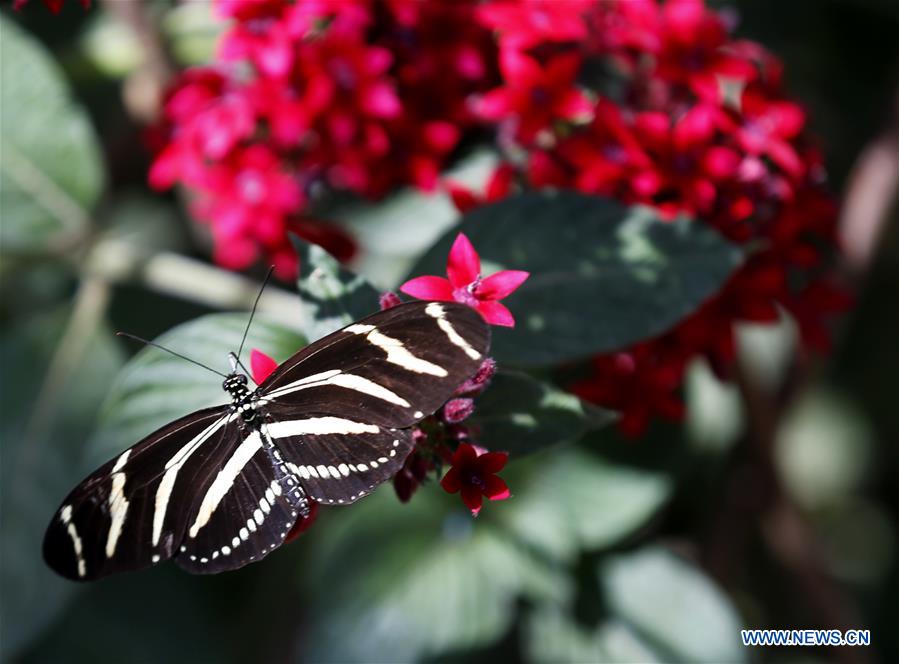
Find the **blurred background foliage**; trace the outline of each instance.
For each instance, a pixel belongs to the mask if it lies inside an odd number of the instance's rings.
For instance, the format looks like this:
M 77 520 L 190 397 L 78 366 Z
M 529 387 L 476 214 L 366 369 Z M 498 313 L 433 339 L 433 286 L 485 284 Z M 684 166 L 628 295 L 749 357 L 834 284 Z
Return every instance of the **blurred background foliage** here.
M 740 329 L 740 354 L 747 378 L 738 386 L 721 384 L 703 363 L 691 367 L 687 388 L 688 416 L 684 426 L 655 424 L 641 441 L 623 441 L 607 424 L 608 416 L 534 378 L 508 371 L 478 404 L 482 425 L 523 455 L 503 473 L 515 495 L 472 520 L 456 498 L 429 484 L 404 506 L 387 486 L 350 510 L 323 510 L 313 530 L 260 564 L 218 577 L 190 577 L 170 565 L 81 587 L 53 576 L 40 559 L 40 539 L 57 502 L 83 475 L 152 426 L 219 397 L 218 382 L 155 352 L 137 350 L 111 333 L 123 329 L 151 338 L 166 332 L 174 348 L 211 363 L 231 349 L 244 321 L 246 309 L 257 282 L 211 266 L 177 196 L 151 193 L 145 185 L 149 157 L 141 150 L 141 113 L 150 84 L 124 11 L 113 0 L 86 12 L 70 1 L 56 18 L 35 4 L 16 14 L 4 6 L 0 34 L 2 138 L 2 322 L 2 655 L 5 661 L 437 661 L 737 661 L 894 660 L 899 658 L 899 539 L 899 412 L 896 387 L 899 374 L 899 228 L 894 214 L 868 257 L 856 263 L 858 306 L 842 320 L 833 355 L 803 368 L 802 383 L 772 394 L 795 360 L 796 332 L 790 323 Z M 790 90 L 810 108 L 814 128 L 822 137 L 834 191 L 846 192 L 860 154 L 896 117 L 899 11 L 890 0 L 747 0 L 724 4 L 740 18 L 738 34 L 760 41 L 784 58 Z M 343 202 L 340 217 L 366 250 L 354 267 L 379 288 L 395 285 L 404 274 L 440 274 L 456 214 L 445 199 L 402 191 L 377 207 Z M 273 287 L 250 343 L 281 361 L 333 315 Z M 153 2 L 147 5 L 179 65 L 207 61 L 219 30 L 204 2 Z M 737 642 L 740 627 L 827 627 L 872 629 L 872 649 L 748 652 Z M 726 277 L 731 259 L 724 249 L 698 265 L 688 252 L 669 267 L 699 281 L 693 303 Z M 470 218 L 466 226 L 485 260 L 521 269 L 521 254 L 536 260 L 534 251 L 482 236 Z M 540 345 L 525 334 L 498 335 L 496 353 L 532 367 L 568 358 L 529 356 Z M 596 300 L 574 295 L 549 329 L 565 331 L 567 305 L 607 309 L 614 304 L 614 284 L 598 277 Z M 477 181 L 486 168 L 476 153 L 454 167 L 459 179 Z M 615 345 L 628 338 L 624 322 L 610 340 L 587 334 L 570 342 Z M 536 425 L 521 424 L 520 413 L 532 414 Z

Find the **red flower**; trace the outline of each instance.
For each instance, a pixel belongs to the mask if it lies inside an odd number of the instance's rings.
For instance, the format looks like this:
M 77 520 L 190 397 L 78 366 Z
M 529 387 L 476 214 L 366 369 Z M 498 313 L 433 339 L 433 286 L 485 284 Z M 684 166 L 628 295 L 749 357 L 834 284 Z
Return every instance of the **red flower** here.
M 482 506 L 483 497 L 493 500 L 503 500 L 510 497 L 510 492 L 505 482 L 496 475 L 507 463 L 508 454 L 499 452 L 479 452 L 475 447 L 467 443 L 460 443 L 450 462 L 452 466 L 441 481 L 441 486 L 449 493 L 461 492 L 462 500 L 471 511 L 473 516 L 477 516 Z
M 54 14 L 58 14 L 61 10 L 65 0 L 43 0 L 43 4 Z M 13 9 L 17 11 L 21 10 L 30 0 L 13 0 Z M 91 0 L 81 0 L 81 4 L 85 10 L 89 9 L 91 4 Z
M 421 484 L 426 480 L 428 473 L 434 469 L 434 465 L 428 457 L 419 450 L 418 445 L 427 439 L 427 435 L 416 427 L 413 431 L 413 438 L 416 442 L 416 447 L 407 457 L 403 466 L 393 479 L 394 488 L 398 498 L 403 503 L 408 502 Z
M 506 85 L 484 94 L 479 107 L 481 116 L 489 120 L 518 119 L 517 138 L 524 143 L 530 143 L 542 129 L 549 128 L 556 119 L 572 121 L 582 118 L 589 118 L 592 108 L 589 98 L 576 86 L 575 80 L 581 65 L 581 57 L 577 54 L 560 54 L 543 64 L 527 54 L 516 51 L 503 51 L 500 64 Z
M 510 311 L 498 301 L 512 294 L 530 276 L 528 272 L 515 270 L 504 270 L 482 279 L 480 272 L 480 257 L 466 236 L 460 233 L 457 237 L 450 252 L 447 267 L 447 279 L 435 276 L 424 276 L 415 278 L 404 283 L 400 288 L 402 292 L 419 299 L 445 301 L 457 301 L 477 309 L 488 323 L 499 326 L 514 327 L 515 321 Z
M 589 6 L 590 0 L 567 0 L 563 3 L 556 0 L 527 0 L 523 2 L 501 2 L 485 3 L 478 7 L 477 18 L 479 22 L 500 32 L 500 39 L 503 50 L 524 50 L 543 42 L 558 42 L 579 41 L 587 37 L 587 30 L 580 12 Z
M 250 368 L 254 382 L 258 385 L 265 381 L 272 372 L 277 368 L 278 364 L 274 359 L 257 349 L 252 349 L 250 360 Z
M 464 214 L 481 205 L 503 199 L 511 192 L 515 170 L 510 164 L 502 164 L 496 168 L 487 181 L 483 195 L 476 194 L 462 185 L 450 180 L 445 181 L 445 185 L 455 206 L 460 213 Z
M 311 527 L 316 519 L 319 505 L 320 504 L 307 498 L 309 512 L 304 516 L 300 516 L 291 528 L 286 537 L 284 543 L 286 544 L 292 541 Z

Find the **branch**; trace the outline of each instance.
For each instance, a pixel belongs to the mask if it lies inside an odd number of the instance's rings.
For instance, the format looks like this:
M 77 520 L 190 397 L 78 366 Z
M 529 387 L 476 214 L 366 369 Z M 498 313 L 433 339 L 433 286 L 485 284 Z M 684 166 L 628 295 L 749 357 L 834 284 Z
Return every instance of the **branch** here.
M 136 281 L 150 290 L 200 304 L 211 308 L 247 310 L 252 306 L 260 286 L 259 281 L 171 252 L 145 253 L 132 243 L 117 239 L 105 239 L 96 245 L 85 262 L 84 269 L 86 273 L 101 278 L 109 283 Z M 272 319 L 292 329 L 302 326 L 303 309 L 296 294 L 269 285 L 262 294 L 258 309 Z

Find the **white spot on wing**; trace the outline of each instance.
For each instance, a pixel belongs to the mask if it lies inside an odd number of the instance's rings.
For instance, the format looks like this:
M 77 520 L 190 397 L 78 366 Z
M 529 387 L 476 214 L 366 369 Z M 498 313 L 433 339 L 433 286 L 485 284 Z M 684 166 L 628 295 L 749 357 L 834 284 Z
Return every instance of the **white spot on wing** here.
M 118 459 L 112 469 L 111 473 L 115 473 L 121 470 L 127 462 L 131 452 L 131 449 L 127 449 Z
M 157 546 L 160 540 L 169 501 L 178 473 L 189 457 L 215 432 L 229 420 L 227 415 L 215 421 L 180 449 L 166 464 L 166 471 L 157 489 L 155 499 L 153 519 L 152 542 L 153 546 Z
M 343 374 L 338 369 L 303 378 L 274 390 L 267 395 L 267 399 L 279 398 L 296 391 L 329 385 L 347 388 L 403 407 L 411 406 L 407 401 L 392 391 L 367 378 L 352 374 Z
M 122 531 L 129 506 L 123 492 L 127 476 L 121 472 L 117 472 L 112 477 L 112 486 L 109 497 L 109 505 L 111 521 L 105 549 L 106 557 L 110 558 L 114 555 L 117 543 Z M 123 457 L 127 460 L 128 451 L 119 458 L 119 461 Z
M 73 548 L 76 558 L 78 575 L 83 578 L 86 574 L 86 564 L 83 555 L 83 545 L 74 523 L 71 522 L 72 510 L 72 505 L 65 505 L 60 512 L 60 519 L 63 524 L 67 526 L 66 530 L 73 544 Z
M 483 356 L 469 344 L 455 329 L 449 321 L 445 317 L 445 310 L 441 304 L 433 302 L 426 306 L 425 312 L 430 316 L 436 319 L 437 323 L 440 328 L 447 336 L 450 342 L 460 348 L 473 360 L 479 360 Z
M 381 430 L 375 425 L 366 424 L 332 416 L 326 416 L 305 419 L 275 422 L 268 425 L 268 431 L 272 438 L 281 438 L 308 435 L 377 433 Z
M 207 491 L 200 506 L 195 520 L 189 531 L 190 537 L 195 537 L 198 532 L 210 519 L 218 505 L 230 489 L 237 477 L 252 457 L 263 446 L 259 432 L 253 431 L 234 452 L 225 465 L 219 472 Z
M 365 334 L 367 341 L 386 352 L 386 361 L 413 372 L 441 377 L 449 375 L 444 368 L 416 357 L 397 339 L 384 335 L 373 326 L 356 324 L 346 327 L 344 331 L 356 334 Z

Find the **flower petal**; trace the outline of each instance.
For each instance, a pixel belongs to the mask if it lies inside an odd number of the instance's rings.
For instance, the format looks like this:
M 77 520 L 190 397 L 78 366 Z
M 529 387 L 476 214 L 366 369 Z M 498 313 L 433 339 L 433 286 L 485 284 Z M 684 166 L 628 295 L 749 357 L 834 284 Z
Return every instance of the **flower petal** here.
M 277 368 L 278 364 L 275 360 L 264 353 L 256 349 L 252 349 L 250 357 L 250 361 L 252 377 L 257 384 L 261 384 Z
M 451 460 L 453 467 L 457 468 L 461 466 L 473 463 L 477 458 L 478 454 L 474 447 L 467 443 L 461 443 L 457 448 Z
M 505 270 L 496 273 L 482 280 L 476 290 L 475 295 L 478 299 L 495 300 L 503 299 L 512 293 L 526 281 L 530 275 L 530 272 L 515 270 Z
M 473 516 L 477 516 L 481 508 L 483 500 L 480 488 L 472 485 L 464 485 L 461 490 L 461 496 L 464 503 L 471 511 Z
M 514 318 L 508 308 L 496 301 L 483 301 L 478 303 L 477 308 L 486 322 L 493 325 L 508 327 L 514 327 L 515 323 Z
M 508 460 L 508 453 L 504 452 L 488 452 L 478 457 L 477 462 L 477 466 L 480 472 L 484 474 L 495 474 L 504 468 Z
M 422 276 L 410 280 L 401 285 L 399 290 L 406 294 L 419 299 L 428 300 L 452 301 L 452 286 L 448 280 L 444 278 L 435 276 Z
M 495 475 L 491 475 L 485 478 L 485 485 L 482 492 L 491 500 L 503 500 L 509 498 L 511 493 L 508 487 L 503 479 Z
M 448 493 L 457 493 L 461 488 L 460 473 L 456 467 L 452 467 L 447 472 L 440 482 L 442 488 Z
M 309 510 L 305 517 L 302 516 L 298 518 L 286 536 L 284 543 L 286 544 L 292 541 L 312 526 L 316 519 L 319 503 L 310 500 L 308 504 Z
M 463 233 L 459 233 L 450 251 L 447 266 L 447 275 L 453 288 L 462 288 L 473 282 L 478 278 L 480 271 L 480 257 L 469 240 Z

